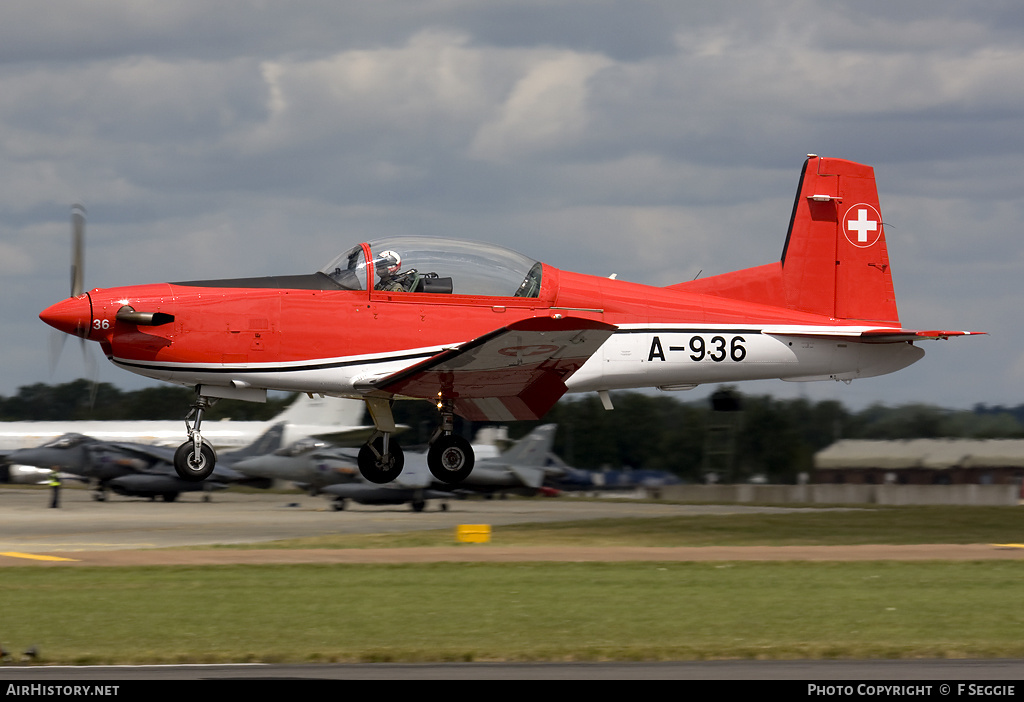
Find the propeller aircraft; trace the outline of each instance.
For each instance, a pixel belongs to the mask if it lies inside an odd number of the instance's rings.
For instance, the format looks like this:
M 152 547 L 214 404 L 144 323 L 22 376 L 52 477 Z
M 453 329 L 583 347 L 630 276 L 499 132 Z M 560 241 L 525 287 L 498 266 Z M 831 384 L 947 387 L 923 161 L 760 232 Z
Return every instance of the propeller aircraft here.
M 804 164 L 781 258 L 765 265 L 661 287 L 561 270 L 499 246 L 477 242 L 402 236 L 357 244 L 311 274 L 153 284 L 82 291 L 80 282 L 71 297 L 42 311 L 41 320 L 63 332 L 97 342 L 114 365 L 147 377 L 194 387 L 197 396 L 186 420 L 187 438 L 174 455 L 177 473 L 198 482 L 210 475 L 217 457 L 200 432 L 204 410 L 219 397 L 263 401 L 269 389 L 364 399 L 376 429 L 357 455 L 360 473 L 371 482 L 386 483 L 399 476 L 404 459 L 391 409 L 395 399 L 432 400 L 440 414 L 428 453 L 428 468 L 441 482 L 459 483 L 473 471 L 474 455 L 470 442 L 453 432 L 454 415 L 477 421 L 539 420 L 566 392 L 597 392 L 610 410 L 610 390 L 639 388 L 686 389 L 702 384 L 762 379 L 847 381 L 895 372 L 925 355 L 916 342 L 969 335 L 977 332 L 905 329 L 900 325 L 873 168 L 850 161 L 809 155 Z M 73 265 L 79 282 L 82 267 L 79 252 Z

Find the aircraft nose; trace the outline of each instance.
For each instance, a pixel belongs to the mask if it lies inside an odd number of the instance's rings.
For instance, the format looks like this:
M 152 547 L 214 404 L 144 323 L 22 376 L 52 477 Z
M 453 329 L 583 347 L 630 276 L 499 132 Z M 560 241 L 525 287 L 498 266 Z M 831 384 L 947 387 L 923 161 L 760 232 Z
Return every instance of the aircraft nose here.
M 91 301 L 87 293 L 76 297 L 69 298 L 53 305 L 40 313 L 40 319 L 49 325 L 63 332 L 76 336 L 87 337 L 89 333 L 92 317 Z
M 7 460 L 10 464 L 31 466 L 42 468 L 49 468 L 63 463 L 66 456 L 62 455 L 47 448 L 38 447 L 36 448 L 20 449 L 12 452 L 7 456 Z

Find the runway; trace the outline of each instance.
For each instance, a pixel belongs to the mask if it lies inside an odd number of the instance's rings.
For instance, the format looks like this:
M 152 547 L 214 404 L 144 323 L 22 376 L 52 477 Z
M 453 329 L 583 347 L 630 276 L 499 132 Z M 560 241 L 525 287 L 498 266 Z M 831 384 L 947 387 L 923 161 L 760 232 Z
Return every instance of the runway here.
M 48 509 L 49 495 L 44 489 L 0 488 L 0 552 L 24 552 L 41 553 L 190 547 L 217 544 L 246 544 L 302 537 L 343 534 L 394 533 L 419 530 L 454 529 L 456 525 L 484 523 L 499 526 L 512 524 L 610 518 L 628 518 L 760 512 L 788 512 L 788 508 L 769 507 L 655 504 L 612 499 L 583 501 L 549 498 L 495 500 L 473 499 L 448 501 L 448 511 L 440 511 L 438 502 L 429 504 L 426 512 L 414 513 L 406 506 L 352 506 L 344 511 L 334 512 L 326 498 L 291 494 L 212 492 L 208 503 L 197 493 L 183 495 L 177 502 L 167 503 L 138 498 L 111 497 L 107 502 L 94 502 L 88 489 L 63 489 L 60 509 Z

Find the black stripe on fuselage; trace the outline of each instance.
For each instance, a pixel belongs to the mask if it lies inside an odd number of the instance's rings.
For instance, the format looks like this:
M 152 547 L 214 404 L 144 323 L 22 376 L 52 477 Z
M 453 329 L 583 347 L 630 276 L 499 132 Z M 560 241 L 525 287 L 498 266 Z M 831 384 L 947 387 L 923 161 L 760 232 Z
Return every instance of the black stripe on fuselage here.
M 111 358 L 111 362 L 123 368 L 136 368 L 156 372 L 179 373 L 185 372 L 194 373 L 232 374 L 274 373 L 314 371 L 363 365 L 372 365 L 400 361 L 411 361 L 432 357 L 436 353 L 426 352 L 414 354 L 391 356 L 383 358 L 315 363 L 304 365 L 274 366 L 266 366 L 242 368 L 238 367 L 204 366 L 189 365 L 185 366 L 168 366 L 139 363 Z
M 413 361 L 429 358 L 443 351 L 436 352 L 423 352 L 389 356 L 382 358 L 311 363 L 303 365 L 273 366 L 263 366 L 252 368 L 189 365 L 185 366 L 168 366 L 139 363 L 111 358 L 112 363 L 124 368 L 136 368 L 156 372 L 179 373 L 186 372 L 220 374 L 279 373 L 313 371 L 364 365 L 373 365 L 401 361 Z M 613 334 L 668 334 L 672 333 L 693 334 L 761 334 L 762 330 L 753 328 L 707 328 L 701 327 L 673 328 L 652 327 L 636 329 L 617 329 Z
M 230 279 L 175 282 L 169 284 L 178 286 L 229 289 L 283 289 L 306 290 L 320 290 L 324 291 L 348 289 L 342 286 L 325 274 L 319 272 L 312 274 L 276 276 Z

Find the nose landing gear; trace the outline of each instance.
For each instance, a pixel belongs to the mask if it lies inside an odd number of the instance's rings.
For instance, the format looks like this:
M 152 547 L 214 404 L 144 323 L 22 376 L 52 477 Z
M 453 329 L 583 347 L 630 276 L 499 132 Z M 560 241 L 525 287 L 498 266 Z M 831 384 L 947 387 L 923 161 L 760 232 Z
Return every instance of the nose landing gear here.
M 216 456 L 214 449 L 209 444 L 202 440 L 200 429 L 203 413 L 216 400 L 199 394 L 197 389 L 196 399 L 186 417 L 185 421 L 189 439 L 178 447 L 174 456 L 175 471 L 180 479 L 191 482 L 201 482 L 210 476 L 215 468 Z

